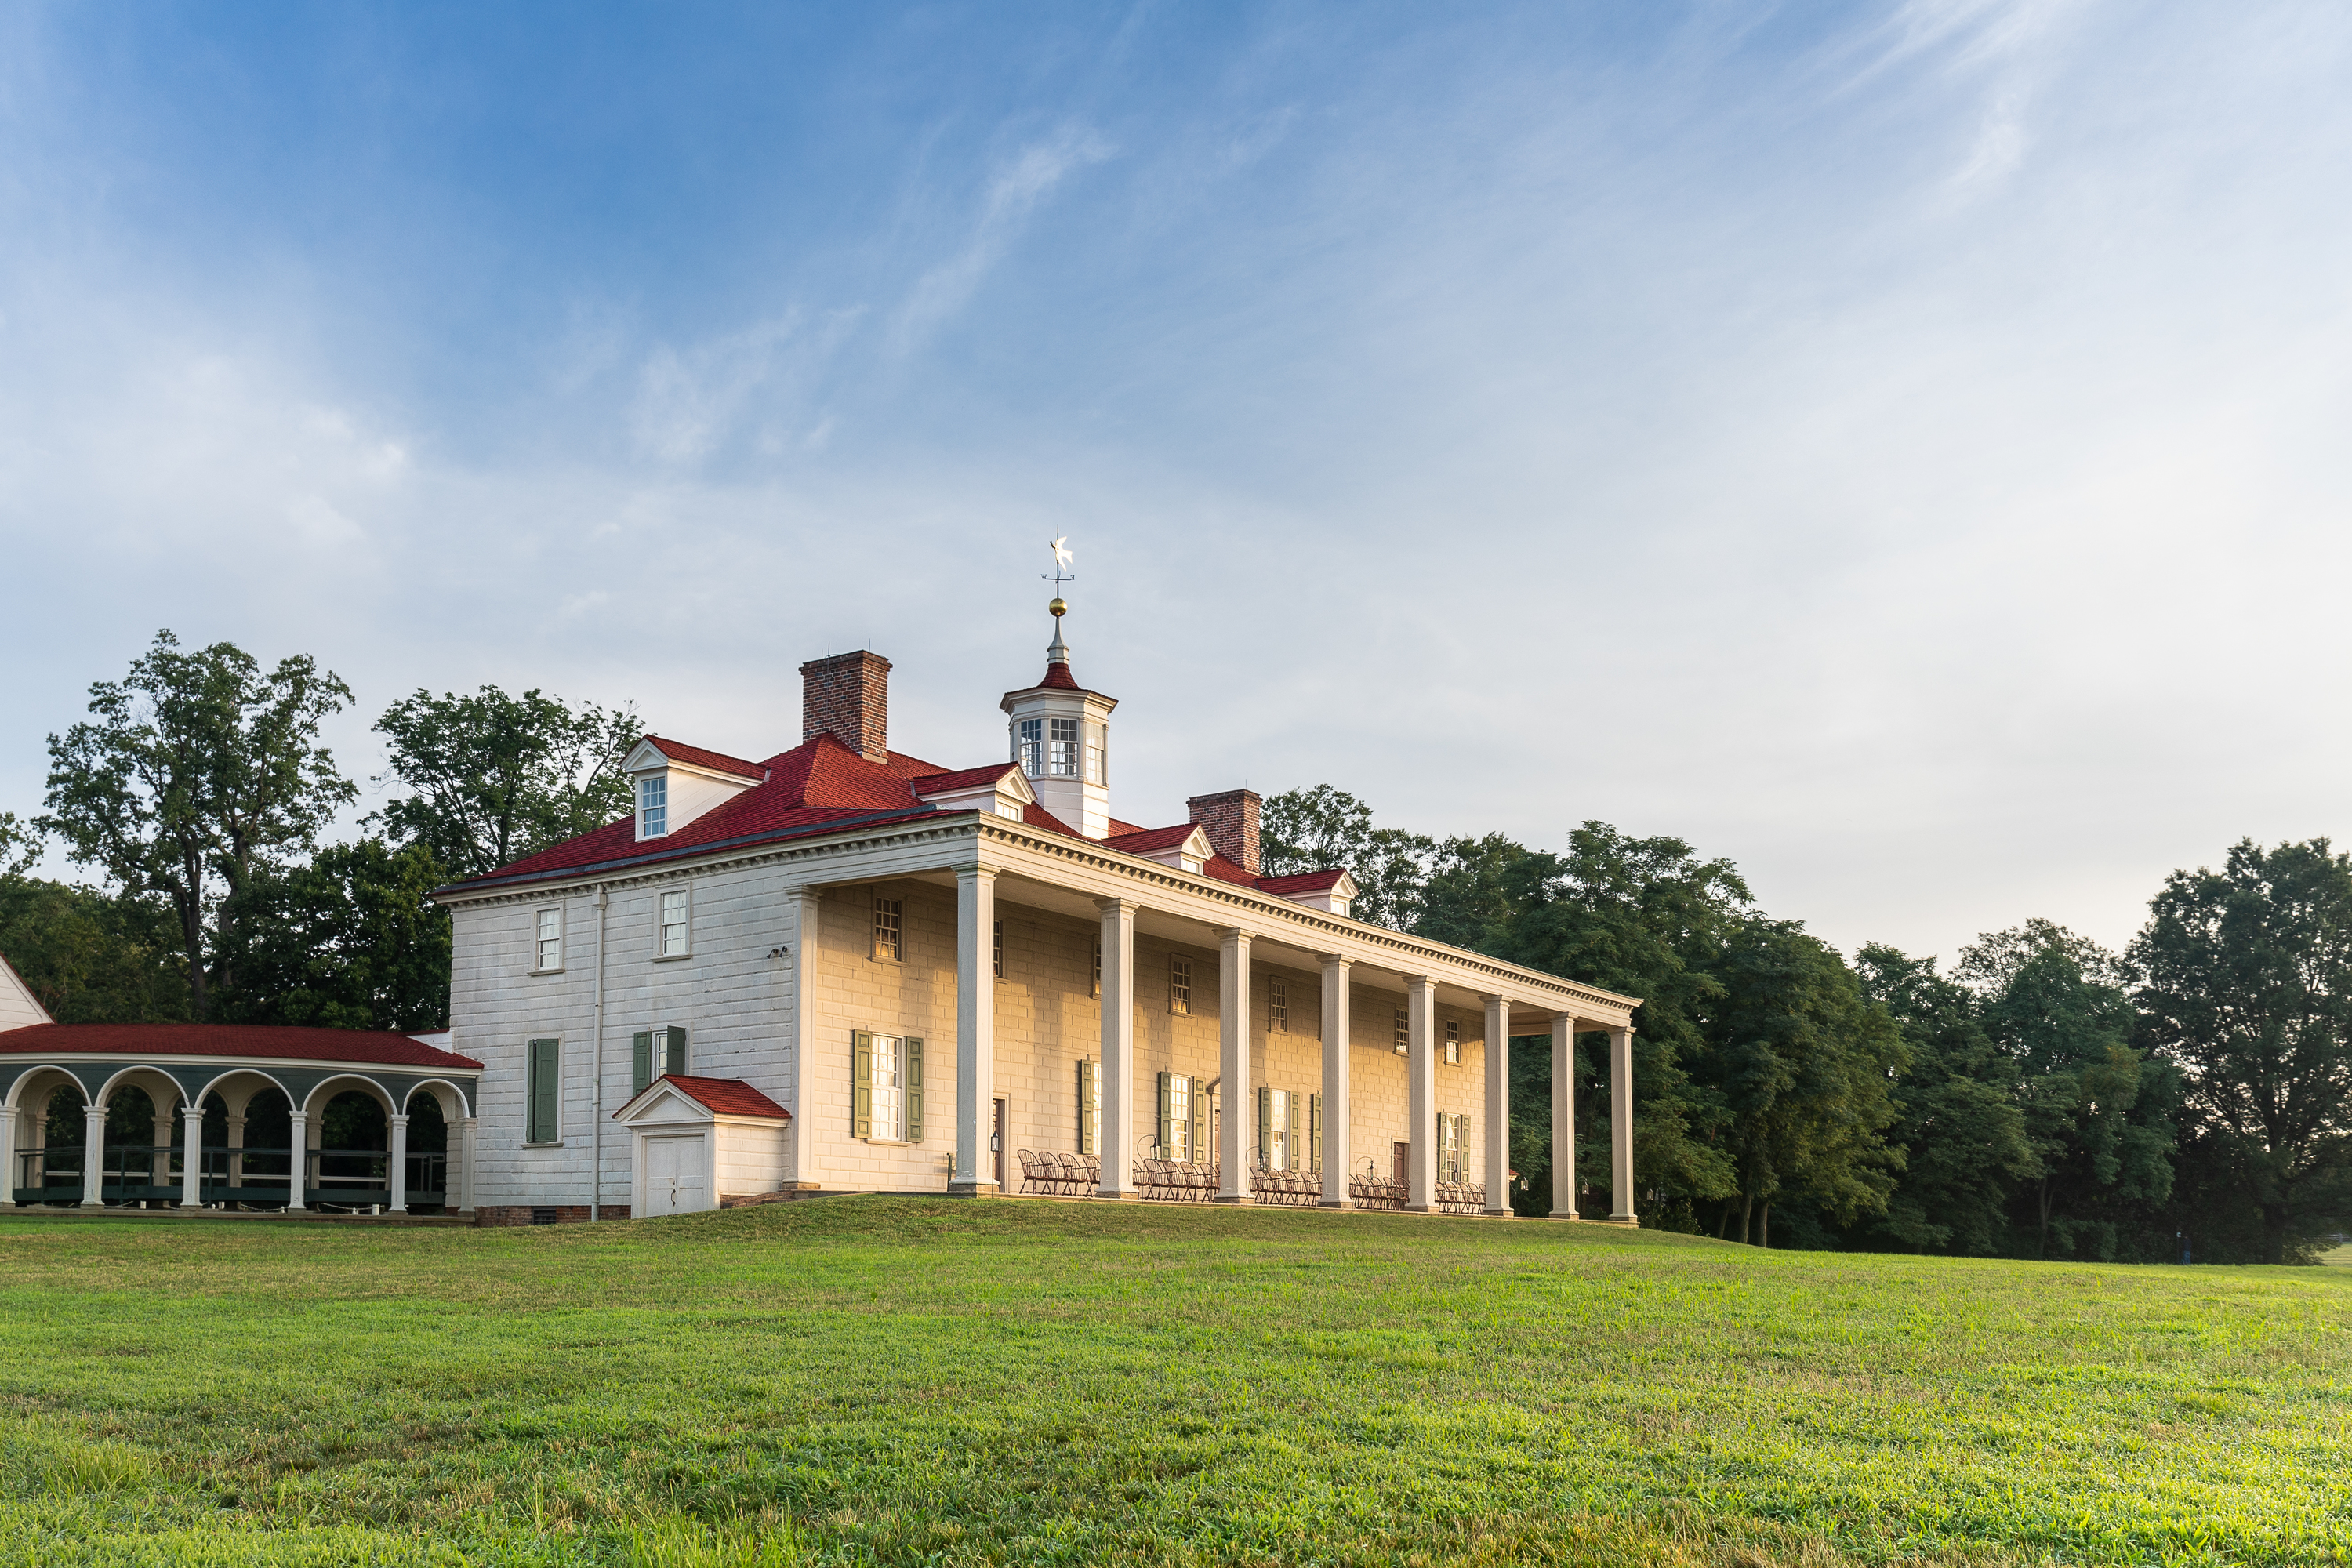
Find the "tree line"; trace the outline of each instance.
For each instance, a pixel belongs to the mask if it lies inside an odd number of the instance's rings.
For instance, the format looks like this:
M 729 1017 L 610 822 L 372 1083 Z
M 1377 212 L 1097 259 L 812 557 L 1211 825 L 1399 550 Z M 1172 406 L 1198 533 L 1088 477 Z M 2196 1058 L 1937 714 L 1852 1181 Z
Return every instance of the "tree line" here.
M 2152 897 L 2147 922 L 2122 954 L 2041 919 L 1982 936 L 1948 966 L 1874 942 L 1848 956 L 1757 904 L 1735 866 L 1671 837 L 1635 838 L 1592 821 L 1570 833 L 1565 853 L 1531 849 L 1500 835 L 1438 839 L 1378 825 L 1363 801 L 1325 784 L 1271 797 L 1264 808 L 1263 855 L 1276 874 L 1344 863 L 1357 872 L 1363 918 L 1645 999 L 1636 1014 L 1633 1146 L 1645 1223 L 1762 1245 L 2133 1261 L 2306 1261 L 2352 1226 L 2352 862 L 2326 841 L 2231 847 L 2221 868 L 2173 871 Z M 1549 1052 L 1514 1050 L 1511 1152 L 1528 1213 L 1549 1206 Z M 1602 1039 L 1579 1045 L 1580 1185 L 1603 1203 L 1610 1143 Z
M 1588 821 L 1555 853 L 1495 836 L 1438 839 L 1381 825 L 1356 796 L 1322 784 L 1267 800 L 1262 842 L 1270 872 L 1350 867 L 1361 918 L 1644 998 L 1636 1015 L 1634 1144 L 1644 1222 L 1761 1245 L 2133 1260 L 2305 1260 L 2352 1223 L 2352 863 L 2326 841 L 2231 847 L 2221 868 L 2168 874 L 2137 937 L 2119 954 L 2042 920 L 1984 935 L 1948 965 L 1874 942 L 1849 955 L 1757 905 L 1736 867 L 1670 837 L 1638 838 Z M 321 838 L 361 797 L 320 736 L 352 696 L 340 678 L 300 655 L 268 668 L 232 643 L 186 650 L 167 629 L 119 680 L 94 684 L 87 720 L 49 739 L 46 813 L 29 821 L 0 811 L 0 948 L 60 1022 L 217 1021 L 425 1030 L 447 1022 L 450 925 L 428 893 L 626 816 L 632 803 L 620 763 L 646 724 L 633 709 L 569 703 L 541 691 L 411 692 L 380 714 L 385 798 L 344 842 Z M 1515 1050 L 1511 1155 L 1531 1212 L 1551 1193 L 1549 1051 Z M 1580 1184 L 1602 1203 L 1610 1138 L 1601 1040 L 1579 1044 Z M 98 885 L 51 882 L 30 875 L 50 838 Z
M 631 798 L 620 764 L 646 727 L 633 709 L 568 703 L 541 691 L 415 692 L 386 708 L 374 725 L 388 752 L 384 803 L 360 818 L 361 836 L 339 843 L 320 839 L 361 794 L 320 739 L 323 724 L 352 701 L 347 683 L 304 655 L 268 667 L 229 642 L 188 650 L 166 629 L 120 680 L 93 684 L 87 720 L 47 740 L 47 813 L 29 820 L 0 811 L 0 949 L 58 1021 L 257 1023 L 420 1031 L 446 1026 L 450 966 L 449 918 L 428 900 L 433 888 L 487 871 L 626 815 Z M 30 875 L 50 838 L 100 879 L 98 887 L 44 880 Z

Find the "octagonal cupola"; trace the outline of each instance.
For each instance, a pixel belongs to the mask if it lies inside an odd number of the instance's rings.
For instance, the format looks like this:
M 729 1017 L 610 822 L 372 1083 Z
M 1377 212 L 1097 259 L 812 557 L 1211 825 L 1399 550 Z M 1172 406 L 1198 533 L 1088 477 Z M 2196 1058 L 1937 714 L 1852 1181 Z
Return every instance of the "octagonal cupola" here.
M 1043 808 L 1085 837 L 1098 839 L 1108 837 L 1110 826 L 1108 784 L 1108 727 L 1117 700 L 1086 689 L 1075 679 L 1061 626 L 1067 605 L 1057 596 L 1049 606 L 1055 625 L 1044 677 L 1033 687 L 1006 693 L 1000 705 L 1009 717 L 1010 759 L 1019 766 Z

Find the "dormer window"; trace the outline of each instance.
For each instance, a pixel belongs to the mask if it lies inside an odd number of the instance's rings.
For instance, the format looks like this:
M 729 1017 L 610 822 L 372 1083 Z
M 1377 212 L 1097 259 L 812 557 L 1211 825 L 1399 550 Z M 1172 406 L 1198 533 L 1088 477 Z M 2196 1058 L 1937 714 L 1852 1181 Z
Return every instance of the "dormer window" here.
M 639 779 L 639 838 L 650 838 L 667 835 L 667 782 L 666 776 L 656 775 Z
M 1059 778 L 1075 778 L 1078 776 L 1078 758 L 1079 721 L 1074 719 L 1050 719 L 1050 739 L 1047 758 L 1047 772 L 1049 776 Z

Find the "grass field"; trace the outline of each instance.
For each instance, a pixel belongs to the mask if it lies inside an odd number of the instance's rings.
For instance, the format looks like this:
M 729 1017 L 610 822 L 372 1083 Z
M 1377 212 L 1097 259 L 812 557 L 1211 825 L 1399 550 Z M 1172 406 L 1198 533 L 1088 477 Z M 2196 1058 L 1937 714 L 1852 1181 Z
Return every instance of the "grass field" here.
M 0 1221 L 0 1563 L 1823 1563 L 1890 1561 L 2295 1563 L 2352 1561 L 2352 1270 L 2104 1268 L 1783 1253 L 1601 1227 L 1071 1205 L 844 1198 L 639 1224 L 481 1232 L 39 1218 Z

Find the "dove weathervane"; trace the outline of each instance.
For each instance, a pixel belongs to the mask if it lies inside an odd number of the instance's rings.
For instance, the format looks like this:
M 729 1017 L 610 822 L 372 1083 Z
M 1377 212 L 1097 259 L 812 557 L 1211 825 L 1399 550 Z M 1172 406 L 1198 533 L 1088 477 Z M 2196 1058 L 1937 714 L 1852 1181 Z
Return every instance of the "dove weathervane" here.
M 1067 606 L 1059 593 L 1064 583 L 1075 580 L 1075 574 L 1068 570 L 1073 562 L 1073 554 L 1068 547 L 1066 535 L 1057 535 L 1048 542 L 1054 554 L 1055 569 L 1051 574 L 1041 574 L 1041 579 L 1055 584 L 1055 595 L 1049 606 L 1050 613 L 1058 620 L 1066 612 Z

